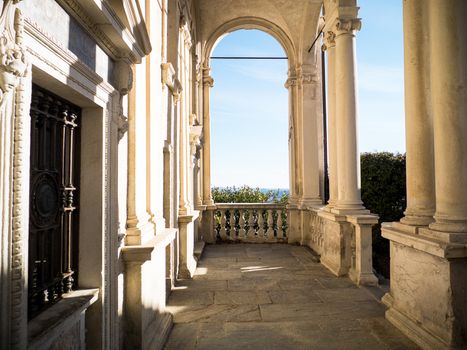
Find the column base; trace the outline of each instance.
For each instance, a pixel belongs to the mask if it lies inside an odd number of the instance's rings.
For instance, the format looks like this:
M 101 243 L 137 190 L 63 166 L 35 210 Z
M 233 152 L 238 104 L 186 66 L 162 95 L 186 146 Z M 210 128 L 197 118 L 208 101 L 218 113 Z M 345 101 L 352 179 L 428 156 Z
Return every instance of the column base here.
M 432 210 L 427 211 L 423 212 L 424 211 L 419 210 L 415 212 L 411 210 L 406 210 L 404 213 L 405 216 L 400 220 L 401 223 L 406 225 L 415 226 L 427 226 L 432 223 L 434 219 L 433 220 L 434 211 Z
M 318 208 L 323 207 L 323 202 L 321 198 L 302 198 L 301 200 L 300 198 L 299 205 L 300 209 L 314 208 Z
M 203 200 L 203 205 L 209 207 L 211 207 L 215 205 L 215 204 L 212 198 L 204 201 Z
M 369 210 L 364 207 L 360 205 L 350 206 L 343 206 L 339 204 L 336 204 L 331 210 L 332 213 L 339 215 L 366 215 L 371 214 Z
M 382 299 L 389 308 L 386 314 L 387 319 L 421 347 L 428 349 L 463 349 L 467 347 L 467 291 L 465 287 L 465 278 L 467 274 L 467 247 L 465 243 L 448 243 L 437 238 L 436 233 L 426 228 L 419 229 L 419 234 L 408 233 L 400 229 L 400 225 L 385 224 L 382 228 L 383 237 L 390 239 L 391 251 L 391 281 L 390 292 Z
M 460 218 L 456 218 L 446 217 L 438 215 L 435 215 L 435 221 L 429 225 L 430 229 L 436 231 L 449 233 L 451 236 L 458 235 L 464 239 L 467 235 L 467 218 L 464 217 Z
M 155 227 L 153 223 L 148 221 L 150 216 L 147 216 L 147 220 L 142 219 L 141 222 L 137 222 L 133 225 L 129 226 L 126 231 L 125 242 L 126 245 L 134 245 L 136 246 L 147 243 L 153 239 L 155 234 Z

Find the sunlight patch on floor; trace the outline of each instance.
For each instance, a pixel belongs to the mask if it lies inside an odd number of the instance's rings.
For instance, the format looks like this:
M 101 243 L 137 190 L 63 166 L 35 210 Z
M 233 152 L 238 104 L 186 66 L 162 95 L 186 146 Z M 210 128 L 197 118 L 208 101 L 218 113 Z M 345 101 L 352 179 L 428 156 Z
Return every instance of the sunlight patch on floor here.
M 248 266 L 250 267 L 245 267 L 241 268 L 242 271 L 240 272 L 246 272 L 244 273 L 253 272 L 263 271 L 274 270 L 283 269 L 283 267 L 277 267 L 259 266 Z

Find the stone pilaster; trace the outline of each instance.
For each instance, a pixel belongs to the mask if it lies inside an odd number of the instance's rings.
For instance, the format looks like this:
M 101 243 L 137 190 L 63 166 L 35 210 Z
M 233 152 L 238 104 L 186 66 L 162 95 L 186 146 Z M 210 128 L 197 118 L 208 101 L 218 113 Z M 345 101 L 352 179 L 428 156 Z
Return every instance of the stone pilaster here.
M 145 100 L 146 96 L 146 71 L 144 65 L 137 65 L 133 68 L 135 79 L 137 82 L 129 93 L 128 102 L 129 104 L 128 113 L 128 201 L 127 229 L 125 241 L 127 245 L 138 245 L 148 241 L 154 236 L 154 226 L 150 221 L 146 206 L 147 200 L 146 155 L 147 146 L 146 129 L 146 104 Z
M 296 107 L 300 109 L 298 114 L 299 118 L 301 136 L 299 140 L 300 142 L 301 155 L 302 185 L 300 203 L 300 208 L 322 206 L 323 202 L 320 193 L 320 174 L 319 157 L 322 156 L 320 149 L 320 142 L 322 145 L 322 131 L 319 127 L 317 118 L 322 114 L 320 112 L 321 102 L 318 95 L 319 85 L 319 78 L 316 72 L 316 66 L 302 65 L 299 70 L 298 83 L 299 102 Z

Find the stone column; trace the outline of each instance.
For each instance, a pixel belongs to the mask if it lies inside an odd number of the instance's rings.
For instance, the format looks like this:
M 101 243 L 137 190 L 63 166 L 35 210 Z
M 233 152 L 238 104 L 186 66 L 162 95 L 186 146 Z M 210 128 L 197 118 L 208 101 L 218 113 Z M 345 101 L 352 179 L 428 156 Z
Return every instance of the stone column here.
M 214 82 L 213 78 L 210 75 L 210 68 L 205 68 L 203 71 L 203 136 L 204 140 L 203 149 L 203 196 L 204 205 L 210 206 L 215 205 L 212 198 L 211 187 L 211 171 L 210 132 L 210 90 L 213 86 Z
M 320 147 L 321 138 L 319 134 L 317 118 L 321 115 L 318 111 L 317 105 L 322 103 L 318 101 L 317 90 L 319 83 L 318 78 L 315 73 L 315 68 L 308 65 L 302 65 L 299 78 L 299 90 L 301 102 L 299 105 L 301 121 L 301 138 L 300 138 L 302 170 L 302 193 L 300 201 L 301 208 L 322 206 L 323 202 L 320 195 L 320 170 L 319 157 L 321 154 Z
M 435 223 L 431 224 L 430 228 L 437 231 L 457 233 L 464 233 L 460 239 L 458 235 L 457 239 L 467 240 L 467 92 L 467 20 L 467 2 L 463 0 L 431 0 L 429 4 L 430 8 L 431 82 L 433 110 L 436 195 L 436 204 Z
M 289 133 L 288 137 L 289 147 L 289 184 L 290 188 L 289 201 L 287 206 L 288 212 L 288 221 L 289 225 L 288 234 L 288 244 L 300 243 L 302 241 L 301 224 L 301 213 L 298 206 L 298 202 L 302 193 L 302 173 L 300 164 L 301 160 L 301 151 L 299 147 L 300 143 L 300 131 L 302 127 L 298 115 L 298 90 L 296 72 L 293 70 L 289 72 L 289 76 L 284 86 L 288 89 L 289 103 Z
M 335 56 L 335 34 L 329 30 L 326 34 L 324 48 L 326 49 L 328 61 L 327 70 L 328 74 L 327 79 L 327 87 L 328 135 L 328 139 L 329 175 L 329 195 L 328 208 L 334 207 L 338 197 L 338 174 L 337 151 L 336 122 L 336 102 L 335 79 L 335 71 L 336 67 Z
M 336 205 L 337 211 L 359 211 L 363 209 L 360 193 L 360 157 L 357 142 L 357 115 L 356 62 L 355 39 L 355 31 L 360 29 L 361 23 L 359 19 L 353 18 L 348 19 L 338 19 L 335 27 L 336 39 L 335 57 L 336 63 L 335 81 L 336 93 L 336 114 L 337 160 L 339 168 L 338 175 L 338 199 Z
M 295 207 L 297 206 L 300 194 L 301 175 L 299 169 L 298 160 L 299 156 L 298 143 L 298 136 L 297 131 L 299 130 L 297 116 L 297 78 L 294 72 L 289 72 L 289 76 L 284 86 L 288 89 L 289 123 L 288 127 L 289 127 L 288 141 L 289 147 L 289 185 L 290 189 L 289 200 L 289 205 Z
M 407 182 L 407 208 L 401 222 L 408 225 L 419 226 L 427 225 L 432 222 L 435 209 L 435 197 L 433 139 L 433 125 L 431 112 L 429 61 L 428 32 L 424 25 L 428 18 L 426 0 L 403 1 L 404 33 L 404 65 L 405 87 L 406 162 Z

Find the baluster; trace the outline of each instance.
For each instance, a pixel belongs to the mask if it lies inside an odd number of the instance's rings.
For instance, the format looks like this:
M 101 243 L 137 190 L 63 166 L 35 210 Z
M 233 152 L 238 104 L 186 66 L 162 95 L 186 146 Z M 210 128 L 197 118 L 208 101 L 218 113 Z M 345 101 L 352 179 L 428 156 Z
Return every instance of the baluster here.
M 257 213 L 258 217 L 258 229 L 256 238 L 264 238 L 265 233 L 264 226 L 264 215 L 263 217 L 264 212 L 262 209 L 258 209 Z
M 267 240 L 274 240 L 274 225 L 273 210 L 269 209 L 268 211 L 267 209 L 267 227 L 266 236 Z
M 259 209 L 256 209 L 252 210 L 252 217 L 250 221 L 251 223 L 251 237 L 249 238 L 253 238 L 253 239 L 257 237 L 259 229 L 258 220 L 260 210 Z
M 231 240 L 234 240 L 236 237 L 236 222 L 235 213 L 235 209 L 231 209 L 229 210 L 230 214 L 230 230 L 229 235 Z
M 219 235 L 221 239 L 221 240 L 225 240 L 227 238 L 226 227 L 226 218 L 227 212 L 225 209 L 221 209 L 220 211 L 221 215 L 220 220 L 220 226 Z
M 288 236 L 288 211 L 286 210 L 284 210 L 283 223 L 284 230 L 283 233 L 284 234 L 284 238 L 287 238 Z
M 251 232 L 254 232 L 253 227 L 254 223 L 254 219 L 253 214 L 254 210 L 252 209 L 247 209 L 249 210 L 244 210 L 246 211 L 245 222 L 245 236 L 246 238 L 250 238 L 251 236 Z
M 246 237 L 246 232 L 245 227 L 246 223 L 245 219 L 245 215 L 247 215 L 247 210 L 245 209 L 239 209 L 239 230 L 238 239 L 242 240 L 243 239 Z
M 278 240 L 282 240 L 284 238 L 283 229 L 283 222 L 282 217 L 283 213 L 282 209 L 278 209 L 280 210 L 277 210 L 277 238 Z

